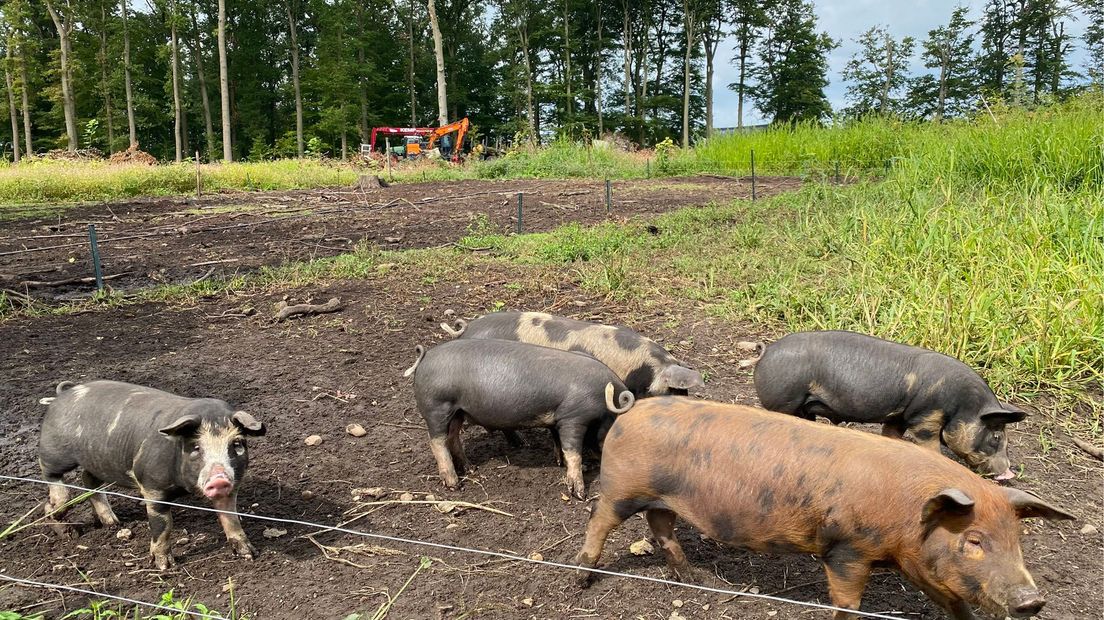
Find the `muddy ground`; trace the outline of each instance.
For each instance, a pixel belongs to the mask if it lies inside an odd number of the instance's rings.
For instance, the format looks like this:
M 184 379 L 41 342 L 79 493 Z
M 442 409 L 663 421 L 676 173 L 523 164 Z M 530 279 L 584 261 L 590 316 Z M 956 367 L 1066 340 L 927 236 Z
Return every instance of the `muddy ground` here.
M 523 231 L 546 231 L 569 222 L 587 223 L 651 215 L 688 205 L 751 196 L 750 179 L 699 176 L 658 180 L 616 181 L 612 184 L 610 216 L 606 215 L 604 182 L 591 180 L 467 181 L 397 185 L 375 189 L 334 188 L 286 192 L 216 194 L 202 197 L 148 199 L 76 207 L 58 216 L 0 222 L 0 286 L 42 299 L 87 296 L 88 286 L 65 282 L 92 276 L 87 224 L 95 223 L 104 272 L 113 288 L 124 291 L 160 283 L 185 283 L 206 276 L 233 274 L 273 265 L 344 253 L 362 241 L 386 249 L 420 248 L 453 243 L 473 226 L 484 233 L 517 230 L 517 193 L 523 194 Z M 798 187 L 796 178 L 757 178 L 756 195 L 766 196 Z
M 468 318 L 494 308 L 534 309 L 629 325 L 653 337 L 707 375 L 707 386 L 692 395 L 725 401 L 755 403 L 749 372 L 738 368 L 737 341 L 776 337 L 755 326 L 710 318 L 694 303 L 657 299 L 630 304 L 601 299 L 577 287 L 570 271 L 491 264 L 438 280 L 400 263 L 394 270 L 363 280 L 241 297 L 207 299 L 190 308 L 146 304 L 67 316 L 14 319 L 0 325 L 0 473 L 37 476 L 34 445 L 43 408 L 36 402 L 58 381 L 109 378 L 151 385 L 192 396 L 217 396 L 249 410 L 268 424 L 268 435 L 251 443 L 251 469 L 240 495 L 240 506 L 253 513 L 331 525 L 368 512 L 349 527 L 384 534 L 570 562 L 581 543 L 588 503 L 563 498 L 562 470 L 555 465 L 547 432 L 527 431 L 528 448 L 510 448 L 502 438 L 475 428 L 465 432 L 468 456 L 478 468 L 459 492 L 442 489 L 404 370 L 413 360 L 413 344 L 440 342 L 449 310 Z M 93 525 L 89 507 L 77 507 L 72 516 L 86 525 L 77 541 L 59 541 L 45 528 L 33 527 L 0 542 L 0 574 L 77 586 L 153 601 L 169 589 L 227 612 L 227 580 L 232 578 L 238 610 L 253 618 L 341 618 L 353 611 L 373 611 L 399 590 L 425 554 L 434 560 L 395 601 L 391 618 L 827 618 L 829 612 L 605 577 L 589 590 L 579 591 L 569 571 L 469 554 L 335 534 L 302 538 L 313 530 L 280 525 L 288 533 L 266 539 L 266 523 L 247 519 L 244 527 L 261 555 L 251 563 L 232 556 L 212 515 L 176 510 L 177 568 L 162 575 L 147 564 L 149 531 L 141 505 L 117 498 L 111 503 L 133 535 L 128 541 Z M 1010 451 L 1026 475 L 1013 483 L 1066 506 L 1082 518 L 1075 522 L 1023 521 L 1025 558 L 1049 602 L 1041 618 L 1099 618 L 1101 609 L 1102 547 L 1100 532 L 1081 534 L 1086 522 L 1102 530 L 1101 468 L 1061 439 L 1045 454 L 1039 443 L 1042 415 L 1010 429 Z M 768 556 L 721 548 L 682 523 L 677 532 L 692 563 L 717 575 L 712 586 L 828 603 L 822 569 L 808 556 Z M 872 577 L 862 609 L 928 619 L 944 617 L 927 599 L 892 573 Z M 633 556 L 628 545 L 646 536 L 645 521 L 635 517 L 611 535 L 604 558 L 608 569 L 655 577 L 668 576 L 660 555 Z M 0 583 L 0 608 L 40 612 L 52 619 L 87 602 L 76 595 Z M 340 297 L 349 304 L 339 313 L 271 324 L 266 310 L 287 293 L 296 299 Z M 0 523 L 10 523 L 45 498 L 45 489 L 24 484 L 0 483 Z M 366 506 L 368 487 L 382 487 L 385 503 L 404 494 L 470 502 L 508 512 L 511 517 L 475 509 L 442 513 L 429 505 L 397 502 Z M 247 303 L 265 311 L 244 319 L 232 311 Z M 343 431 L 350 422 L 362 424 L 368 434 L 356 439 Z M 600 492 L 593 461 L 587 475 L 590 496 Z M 324 437 L 321 446 L 307 446 L 303 440 L 313 433 Z M 259 228 L 254 243 L 269 243 Z

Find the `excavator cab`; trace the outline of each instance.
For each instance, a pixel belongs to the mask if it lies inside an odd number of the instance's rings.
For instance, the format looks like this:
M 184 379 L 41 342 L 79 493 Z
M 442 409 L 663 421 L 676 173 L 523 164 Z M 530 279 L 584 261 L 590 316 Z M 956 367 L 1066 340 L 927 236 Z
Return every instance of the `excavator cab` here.
M 428 149 L 439 148 L 442 158 L 455 162 L 461 162 L 460 154 L 464 139 L 470 128 L 470 120 L 466 117 L 458 121 L 437 128 L 429 135 Z

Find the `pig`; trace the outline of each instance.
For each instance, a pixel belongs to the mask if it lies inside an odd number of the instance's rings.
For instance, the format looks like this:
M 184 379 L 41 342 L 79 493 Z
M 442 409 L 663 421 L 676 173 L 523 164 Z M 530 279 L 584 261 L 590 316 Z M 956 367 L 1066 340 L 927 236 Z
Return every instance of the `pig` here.
M 818 415 L 835 422 L 881 422 L 883 435 L 900 439 L 907 430 L 919 444 L 938 452 L 942 443 L 980 473 L 993 475 L 998 481 L 1014 478 L 1008 455 L 1005 425 L 1024 420 L 1026 412 L 998 399 L 979 374 L 957 359 L 932 351 L 847 331 L 814 331 L 790 334 L 765 347 L 755 365 L 754 384 L 763 408 L 813 419 Z
M 642 511 L 671 571 L 681 580 L 695 578 L 672 529 L 679 516 L 709 537 L 724 544 L 757 552 L 816 554 L 824 564 L 832 605 L 857 611 L 872 566 L 892 566 L 957 620 L 973 618 L 973 606 L 1000 616 L 1027 617 L 1040 611 L 1045 601 L 1023 564 L 1018 518 L 1074 519 L 1072 515 L 1027 492 L 990 483 L 963 466 L 919 446 L 862 431 L 813 422 L 756 408 L 678 397 L 645 399 L 615 421 L 605 438 L 600 477 L 601 494 L 587 526 L 584 544 L 577 556 L 580 585 L 588 585 L 609 532 L 631 516 Z M 835 618 L 849 618 L 854 614 L 837 612 Z
M 459 487 L 458 471 L 470 470 L 461 441 L 460 431 L 465 420 L 492 430 L 513 430 L 541 427 L 551 428 L 558 439 L 567 468 L 567 487 L 578 499 L 586 497 L 582 471 L 582 450 L 589 430 L 594 430 L 599 443 L 614 416 L 622 414 L 633 406 L 635 398 L 613 371 L 590 356 L 539 346 L 503 340 L 453 340 L 427 350 L 419 344 L 415 350 L 417 359 L 404 376 L 414 375 L 414 389 L 417 406 L 427 425 L 431 449 L 444 485 L 451 490 Z
M 51 483 L 45 511 L 60 535 L 72 535 L 71 527 L 59 523 L 70 496 L 68 488 L 59 484 L 66 473 L 81 467 L 83 487 L 96 488 L 105 482 L 136 489 L 146 500 L 171 501 L 186 495 L 204 496 L 215 509 L 236 512 L 237 490 L 248 463 L 246 438 L 265 435 L 265 425 L 245 411 L 237 411 L 224 401 L 210 398 L 186 398 L 149 387 L 114 381 L 98 380 L 77 385 L 64 381 L 56 387 L 56 396 L 39 401 L 49 406 L 42 423 L 39 445 L 39 462 L 44 479 Z M 151 536 L 150 552 L 154 565 L 163 571 L 174 565 L 171 536 L 173 520 L 168 505 L 146 503 Z M 221 513 L 217 515 L 231 548 L 236 554 L 252 560 L 258 553 L 248 539 L 236 515 Z M 89 498 L 98 521 L 107 528 L 120 524 L 104 494 L 98 493 Z
M 484 315 L 468 323 L 459 318 L 453 327 L 446 324 L 441 325 L 450 335 L 464 339 L 490 339 L 509 340 L 589 354 L 613 370 L 636 398 L 670 394 L 687 395 L 689 388 L 704 387 L 702 374 L 686 367 L 660 345 L 628 328 L 571 319 L 538 312 L 496 312 Z

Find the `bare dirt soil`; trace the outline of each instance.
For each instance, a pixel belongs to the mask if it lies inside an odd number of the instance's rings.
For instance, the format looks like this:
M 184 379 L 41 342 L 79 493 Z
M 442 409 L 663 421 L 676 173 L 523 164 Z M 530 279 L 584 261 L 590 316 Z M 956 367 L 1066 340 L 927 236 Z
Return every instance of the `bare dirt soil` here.
M 501 436 L 475 428 L 465 431 L 467 454 L 477 468 L 457 493 L 442 489 L 404 370 L 413 362 L 413 345 L 441 342 L 449 310 L 467 319 L 497 307 L 540 310 L 631 326 L 656 339 L 707 376 L 707 386 L 693 396 L 755 404 L 749 371 L 738 369 L 738 341 L 777 337 L 755 326 L 712 318 L 694 303 L 657 299 L 637 304 L 597 298 L 576 286 L 571 272 L 488 263 L 448 279 L 425 278 L 417 267 L 400 265 L 370 279 L 243 297 L 205 299 L 191 308 L 147 303 L 72 315 L 12 319 L 0 325 L 0 473 L 38 477 L 35 448 L 43 407 L 36 402 L 59 382 L 109 378 L 154 386 L 187 395 L 220 397 L 246 409 L 268 424 L 268 435 L 251 443 L 251 468 L 240 494 L 240 507 L 253 513 L 331 525 L 368 512 L 349 527 L 369 532 L 570 562 L 581 544 L 589 503 L 564 498 L 563 470 L 556 466 L 547 432 L 526 431 L 527 447 L 511 448 Z M 227 612 L 227 580 L 232 578 L 238 610 L 252 618 L 341 618 L 353 611 L 373 611 L 400 589 L 426 554 L 434 560 L 394 602 L 391 618 L 773 618 L 781 620 L 829 617 L 829 612 L 610 577 L 581 592 L 571 571 L 451 551 L 328 533 L 309 540 L 310 528 L 278 525 L 286 534 L 266 539 L 264 522 L 247 518 L 244 528 L 261 553 L 253 563 L 232 556 L 213 515 L 175 509 L 177 568 L 160 574 L 148 562 L 149 531 L 142 506 L 116 497 L 115 510 L 134 536 L 126 540 L 92 524 L 91 509 L 80 505 L 71 516 L 84 524 L 80 538 L 63 542 L 45 528 L 33 527 L 0 542 L 0 573 L 155 601 L 168 590 Z M 1022 521 L 1026 564 L 1050 601 L 1040 618 L 1100 618 L 1104 548 L 1100 532 L 1080 533 L 1086 523 L 1103 530 L 1100 466 L 1059 437 L 1045 453 L 1040 446 L 1041 414 L 1011 429 L 1010 451 L 1026 473 L 1014 482 L 1074 511 L 1079 522 Z M 828 603 L 822 568 L 809 555 L 769 556 L 723 548 L 682 523 L 677 531 L 692 564 L 715 574 L 714 587 Z M 922 594 L 890 572 L 872 577 L 862 609 L 925 619 L 944 617 Z M 635 517 L 612 534 L 604 558 L 608 569 L 653 577 L 668 576 L 660 555 L 633 556 L 628 545 L 648 535 L 644 520 Z M 56 617 L 87 602 L 77 595 L 0 583 L 0 607 Z M 348 304 L 342 312 L 271 324 L 267 310 L 287 293 L 295 299 L 341 297 Z M 0 487 L 0 529 L 46 498 L 45 488 L 4 482 Z M 475 503 L 507 512 L 511 517 L 475 509 L 441 512 L 430 505 L 398 502 L 364 506 L 369 486 L 384 489 L 377 501 L 397 500 L 402 494 Z M 588 494 L 601 493 L 595 461 L 587 471 Z M 265 311 L 247 319 L 232 313 L 245 302 Z M 344 432 L 347 424 L 360 423 L 368 433 L 357 439 Z M 323 436 L 323 444 L 308 447 L 303 440 L 312 433 Z M 459 221 L 440 225 L 455 235 Z
M 87 284 L 42 286 L 92 276 L 87 224 L 95 223 L 104 272 L 113 288 L 122 291 L 164 283 L 185 283 L 207 275 L 217 276 L 346 252 L 362 241 L 386 249 L 422 248 L 454 243 L 474 225 L 485 233 L 517 230 L 517 194 L 523 194 L 523 231 L 546 231 L 569 222 L 587 223 L 651 215 L 689 205 L 751 196 L 750 179 L 698 176 L 612 183 L 611 215 L 606 215 L 604 182 L 588 180 L 559 181 L 547 180 L 474 181 L 406 184 L 374 189 L 335 188 L 286 192 L 216 194 L 202 197 L 149 199 L 77 207 L 60 215 L 0 223 L 0 286 L 44 299 L 87 296 Z M 797 178 L 757 178 L 756 195 L 767 196 L 799 187 Z

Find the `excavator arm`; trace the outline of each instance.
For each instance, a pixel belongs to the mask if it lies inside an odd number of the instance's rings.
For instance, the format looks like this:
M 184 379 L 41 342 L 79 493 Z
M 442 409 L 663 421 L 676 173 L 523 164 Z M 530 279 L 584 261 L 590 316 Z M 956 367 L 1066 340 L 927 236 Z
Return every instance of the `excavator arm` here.
M 437 128 L 430 134 L 429 139 L 428 148 L 433 149 L 439 139 L 446 135 L 456 132 L 457 134 L 451 159 L 454 161 L 459 161 L 459 153 L 465 137 L 470 128 L 470 120 L 466 117 L 458 121 Z

